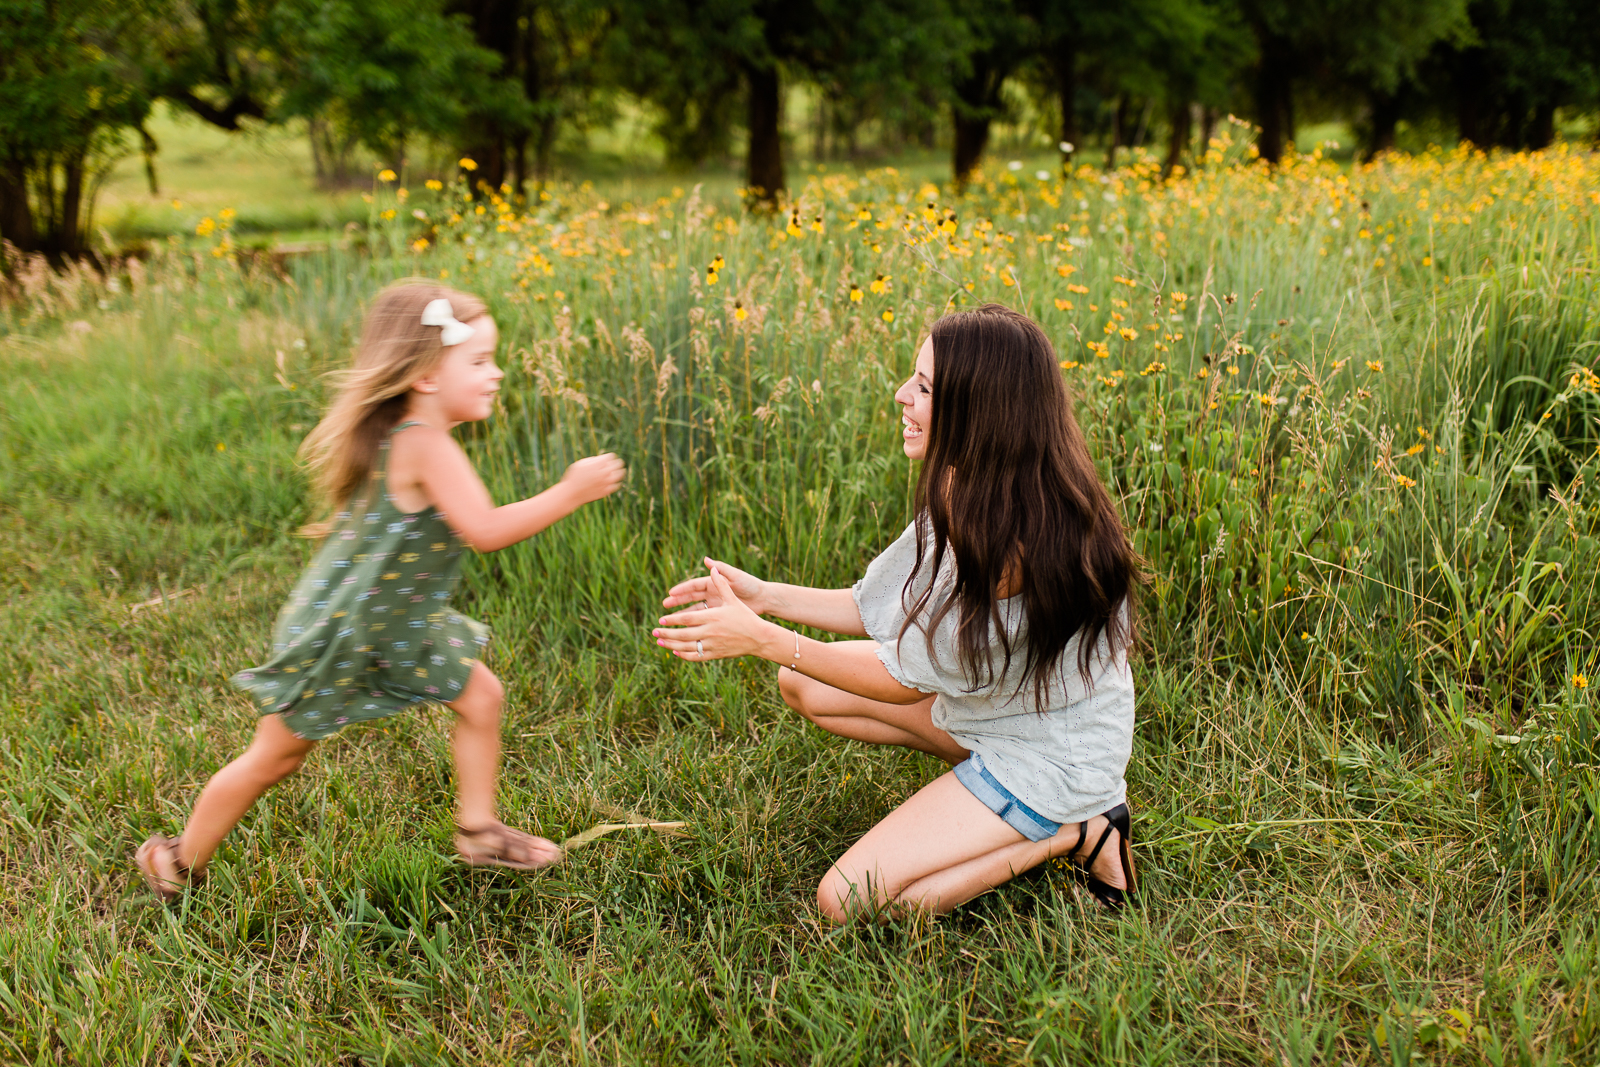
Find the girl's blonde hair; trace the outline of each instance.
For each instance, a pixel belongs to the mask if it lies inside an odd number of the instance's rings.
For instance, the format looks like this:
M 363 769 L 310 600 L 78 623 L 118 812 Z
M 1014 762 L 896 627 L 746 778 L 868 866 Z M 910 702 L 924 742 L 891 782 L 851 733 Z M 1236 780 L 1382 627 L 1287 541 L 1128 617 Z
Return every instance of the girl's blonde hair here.
M 420 321 L 426 304 L 438 298 L 448 299 L 455 319 L 466 323 L 487 313 L 483 300 L 425 279 L 397 281 L 380 292 L 368 312 L 353 367 L 333 375 L 338 391 L 327 413 L 302 443 L 298 454 L 310 470 L 322 520 L 302 529 L 305 536 L 322 537 L 332 528 L 329 517 L 348 503 L 370 478 L 382 443 L 405 412 L 411 383 L 435 370 L 445 354 L 439 326 L 424 326 Z

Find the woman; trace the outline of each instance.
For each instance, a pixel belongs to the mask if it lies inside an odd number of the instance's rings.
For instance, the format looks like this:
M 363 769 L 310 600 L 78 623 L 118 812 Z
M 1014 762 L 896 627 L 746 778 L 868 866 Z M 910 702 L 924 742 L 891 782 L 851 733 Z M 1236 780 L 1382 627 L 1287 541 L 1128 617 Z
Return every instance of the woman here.
M 1126 655 L 1133 639 L 1132 593 L 1139 579 L 1137 560 L 1074 419 L 1052 346 L 1037 323 L 1001 305 L 944 315 L 918 353 L 915 374 L 899 388 L 905 455 L 922 461 L 914 522 L 850 590 L 821 590 L 766 582 L 709 558 L 710 575 L 674 586 L 664 605 L 692 607 L 660 619 L 657 643 L 690 661 L 756 655 L 783 665 L 778 682 L 785 702 L 822 728 L 845 738 L 915 748 L 955 765 L 884 818 L 836 862 L 818 888 L 819 907 L 837 922 L 859 909 L 948 911 L 1048 859 L 1065 856 L 1100 903 L 1117 907 L 1135 891 L 1123 774 L 1131 747 L 1135 698 Z M 817 642 L 762 619 L 762 614 L 869 641 Z

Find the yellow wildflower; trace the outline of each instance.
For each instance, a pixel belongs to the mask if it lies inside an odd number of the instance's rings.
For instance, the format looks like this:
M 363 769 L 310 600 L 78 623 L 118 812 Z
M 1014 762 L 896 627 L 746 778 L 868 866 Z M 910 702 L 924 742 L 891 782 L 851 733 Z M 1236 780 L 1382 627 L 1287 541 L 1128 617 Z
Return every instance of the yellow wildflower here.
M 435 191 L 440 191 L 443 187 L 443 183 L 436 179 L 427 179 L 425 182 L 425 187 L 430 190 Z
M 860 303 L 864 298 L 864 294 L 858 285 L 852 283 L 849 294 L 849 300 L 854 303 Z
M 459 167 L 464 170 L 471 172 L 478 169 L 478 165 L 475 161 L 468 157 L 462 157 L 458 162 Z
M 894 312 L 890 309 L 885 309 L 882 314 L 882 320 L 886 323 L 892 323 L 894 319 Z
M 1069 301 L 1063 299 L 1057 298 L 1054 302 L 1056 309 L 1062 311 L 1072 310 L 1073 304 Z
M 1382 360 L 1368 360 L 1366 363 L 1367 368 L 1374 373 L 1382 373 L 1384 368 Z
M 742 303 L 736 301 L 734 308 L 734 317 L 736 321 L 742 322 L 746 320 L 748 316 L 748 312 L 742 305 Z
M 1067 277 L 1076 272 L 1076 267 L 1069 264 L 1064 264 L 1057 267 L 1057 273 L 1063 278 Z
M 395 181 L 398 178 L 396 172 L 391 169 L 386 168 L 381 170 L 378 176 L 379 180 L 386 183 Z
M 1588 684 L 1588 679 L 1583 673 L 1576 673 L 1571 676 L 1571 682 L 1574 687 L 1581 690 L 1587 688 Z

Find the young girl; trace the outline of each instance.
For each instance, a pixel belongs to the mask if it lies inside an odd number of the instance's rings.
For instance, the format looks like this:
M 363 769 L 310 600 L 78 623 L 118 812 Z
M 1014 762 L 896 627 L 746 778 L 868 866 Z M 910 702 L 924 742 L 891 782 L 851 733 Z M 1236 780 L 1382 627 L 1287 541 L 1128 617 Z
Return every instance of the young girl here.
M 136 862 L 154 892 L 169 901 L 200 880 L 218 844 L 264 792 L 298 768 L 314 744 L 352 723 L 384 718 L 423 701 L 443 702 L 456 713 L 454 756 L 458 790 L 456 850 L 465 862 L 535 870 L 561 859 L 552 842 L 505 826 L 495 816 L 502 685 L 478 658 L 489 637 L 485 628 L 451 608 L 464 546 L 487 553 L 527 539 L 583 505 L 616 491 L 626 471 L 610 453 L 574 462 L 557 485 L 529 499 L 496 508 L 450 429 L 489 417 L 504 373 L 496 366 L 497 328 L 479 299 L 428 282 L 406 282 L 380 292 L 368 317 L 353 369 L 347 373 L 330 411 L 301 446 L 332 519 L 310 530 L 326 538 L 277 618 L 270 661 L 233 677 L 250 694 L 261 717 L 250 748 L 209 780 L 179 838 L 152 836 L 136 852 Z

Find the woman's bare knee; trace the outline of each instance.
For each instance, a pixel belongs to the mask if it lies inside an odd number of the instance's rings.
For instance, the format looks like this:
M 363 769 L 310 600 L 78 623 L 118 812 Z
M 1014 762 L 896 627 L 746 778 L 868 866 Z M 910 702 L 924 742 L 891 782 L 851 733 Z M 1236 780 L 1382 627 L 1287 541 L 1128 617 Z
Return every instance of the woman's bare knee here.
M 836 871 L 831 871 L 823 879 L 817 888 L 817 904 L 819 909 L 826 918 L 833 922 L 841 924 L 849 920 L 851 909 L 849 905 L 856 903 L 851 898 L 852 887 L 839 878 Z
M 845 923 L 854 915 L 864 912 L 873 913 L 894 897 L 893 893 L 885 893 L 885 887 L 879 885 L 868 875 L 854 882 L 835 865 L 824 877 L 817 889 L 817 903 L 820 911 L 833 922 Z

